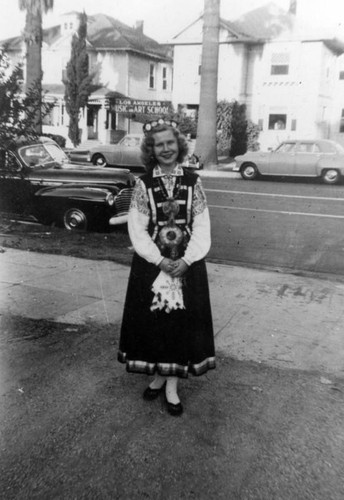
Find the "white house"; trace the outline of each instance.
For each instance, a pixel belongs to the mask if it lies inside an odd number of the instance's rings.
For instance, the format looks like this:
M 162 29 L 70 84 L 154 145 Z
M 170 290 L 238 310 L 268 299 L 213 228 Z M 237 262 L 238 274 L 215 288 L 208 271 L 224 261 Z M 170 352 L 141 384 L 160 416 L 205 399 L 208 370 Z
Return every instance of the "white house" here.
M 218 82 L 218 100 L 235 100 L 247 106 L 247 117 L 259 125 L 261 131 L 259 141 L 262 149 L 276 146 L 280 141 L 289 138 L 332 138 L 344 144 L 344 59 L 344 43 L 334 38 L 311 32 L 300 24 L 295 14 L 296 2 L 292 0 L 290 12 L 285 12 L 272 3 L 250 12 L 233 22 L 220 20 L 220 36 Z M 172 39 L 174 49 L 174 85 L 172 99 L 174 106 L 181 106 L 189 113 L 194 113 L 199 107 L 203 19 L 200 17 Z
M 169 49 L 160 45 L 152 39 L 143 34 L 143 22 L 138 22 L 136 27 L 132 28 L 104 14 L 88 16 L 87 37 L 87 47 L 90 71 L 95 72 L 95 89 L 89 98 L 87 107 L 81 112 L 80 127 L 82 131 L 82 142 L 93 140 L 105 143 L 115 142 L 120 134 L 127 132 L 142 132 L 142 119 L 151 114 L 161 114 L 169 111 L 172 93 L 172 59 L 169 54 Z M 43 80 L 42 85 L 45 92 L 45 100 L 55 102 L 53 110 L 44 120 L 43 132 L 59 134 L 68 139 L 69 116 L 66 112 L 64 99 L 65 87 L 63 82 L 66 72 L 66 67 L 71 55 L 71 40 L 79 25 L 79 13 L 74 11 L 61 16 L 61 24 L 44 30 L 42 53 Z M 1 45 L 7 44 L 7 51 L 14 64 L 21 61 L 25 64 L 25 47 L 21 36 L 1 41 Z

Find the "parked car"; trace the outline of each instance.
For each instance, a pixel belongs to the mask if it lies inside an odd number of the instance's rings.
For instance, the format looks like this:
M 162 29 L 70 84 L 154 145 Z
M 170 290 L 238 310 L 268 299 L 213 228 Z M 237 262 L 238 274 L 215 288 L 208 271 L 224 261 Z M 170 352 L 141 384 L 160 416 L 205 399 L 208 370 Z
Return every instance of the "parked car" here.
M 46 224 L 54 222 L 70 230 L 93 228 L 98 229 L 109 226 L 126 223 L 131 196 L 135 182 L 135 177 L 126 169 L 107 169 L 90 166 L 79 166 L 68 163 L 68 158 L 62 149 L 52 140 L 48 138 L 42 137 L 35 141 L 25 140 L 19 141 L 12 147 L 6 150 L 0 148 L 0 209 L 8 211 L 33 215 L 38 221 Z
M 232 171 L 240 173 L 243 179 L 248 180 L 256 179 L 260 175 L 303 177 L 320 177 L 327 184 L 335 184 L 341 181 L 344 174 L 344 148 L 339 144 L 334 141 L 328 140 L 288 140 L 281 143 L 275 150 L 267 152 L 250 152 L 234 157 L 235 165 Z
M 92 148 L 89 152 L 87 157 L 87 161 L 92 163 L 97 166 L 117 166 L 127 168 L 145 168 L 141 160 L 141 143 L 143 138 L 143 134 L 128 134 L 116 144 L 99 145 Z M 202 169 L 203 165 L 200 161 L 199 157 L 192 153 L 185 159 L 184 166 L 193 169 Z
M 91 148 L 88 154 L 87 160 L 95 165 L 104 167 L 109 165 L 123 167 L 127 168 L 132 167 L 144 167 L 141 160 L 141 151 L 140 147 L 143 136 L 142 134 L 128 134 L 116 144 L 111 144 L 99 145 Z

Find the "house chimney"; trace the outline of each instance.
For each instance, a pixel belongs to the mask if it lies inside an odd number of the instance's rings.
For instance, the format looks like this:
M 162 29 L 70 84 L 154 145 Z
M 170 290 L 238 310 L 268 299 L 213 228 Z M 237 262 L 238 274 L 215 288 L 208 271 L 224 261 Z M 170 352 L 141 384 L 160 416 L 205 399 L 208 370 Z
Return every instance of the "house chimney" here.
M 144 22 L 143 20 L 137 20 L 135 26 L 135 30 L 141 34 L 143 34 Z
M 297 7 L 297 0 L 290 0 L 289 9 L 289 13 L 295 15 L 296 15 Z

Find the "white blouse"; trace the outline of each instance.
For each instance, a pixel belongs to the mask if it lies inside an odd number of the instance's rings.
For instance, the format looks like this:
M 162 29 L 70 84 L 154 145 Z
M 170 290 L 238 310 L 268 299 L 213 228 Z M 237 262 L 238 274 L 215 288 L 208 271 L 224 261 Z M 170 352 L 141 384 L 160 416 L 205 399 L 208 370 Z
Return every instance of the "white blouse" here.
M 149 262 L 158 266 L 164 258 L 161 253 L 159 248 L 152 239 L 148 232 L 148 228 L 150 219 L 150 212 L 148 204 L 148 195 L 146 187 L 143 181 L 138 178 L 133 194 L 128 216 L 128 231 L 133 246 L 136 252 L 143 258 Z M 186 249 L 185 254 L 182 259 L 189 265 L 205 257 L 209 251 L 211 244 L 210 224 L 209 211 L 206 203 L 206 199 L 200 178 L 199 177 L 195 185 L 192 206 L 192 233 Z M 176 173 L 172 172 L 172 175 L 167 177 L 162 174 L 159 168 L 155 168 L 152 175 L 161 177 L 164 184 L 170 195 L 174 185 Z

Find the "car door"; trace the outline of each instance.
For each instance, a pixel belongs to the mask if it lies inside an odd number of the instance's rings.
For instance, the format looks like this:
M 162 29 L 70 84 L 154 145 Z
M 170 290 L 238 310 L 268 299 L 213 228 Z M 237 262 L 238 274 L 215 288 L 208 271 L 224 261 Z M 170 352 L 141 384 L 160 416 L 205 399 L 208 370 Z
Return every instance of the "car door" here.
M 121 142 L 121 165 L 126 166 L 138 166 L 142 165 L 141 158 L 141 153 L 140 144 L 141 142 L 140 137 L 126 136 Z
M 8 212 L 21 213 L 29 213 L 32 200 L 33 190 L 30 182 L 24 176 L 20 163 L 14 154 L 10 151 L 0 150 L 0 209 Z
M 288 141 L 282 143 L 275 151 L 271 152 L 269 159 L 269 175 L 293 175 L 294 169 L 295 157 L 296 141 Z
M 317 176 L 316 166 L 320 159 L 320 148 L 316 142 L 310 141 L 298 142 L 295 154 L 294 175 L 297 176 Z

